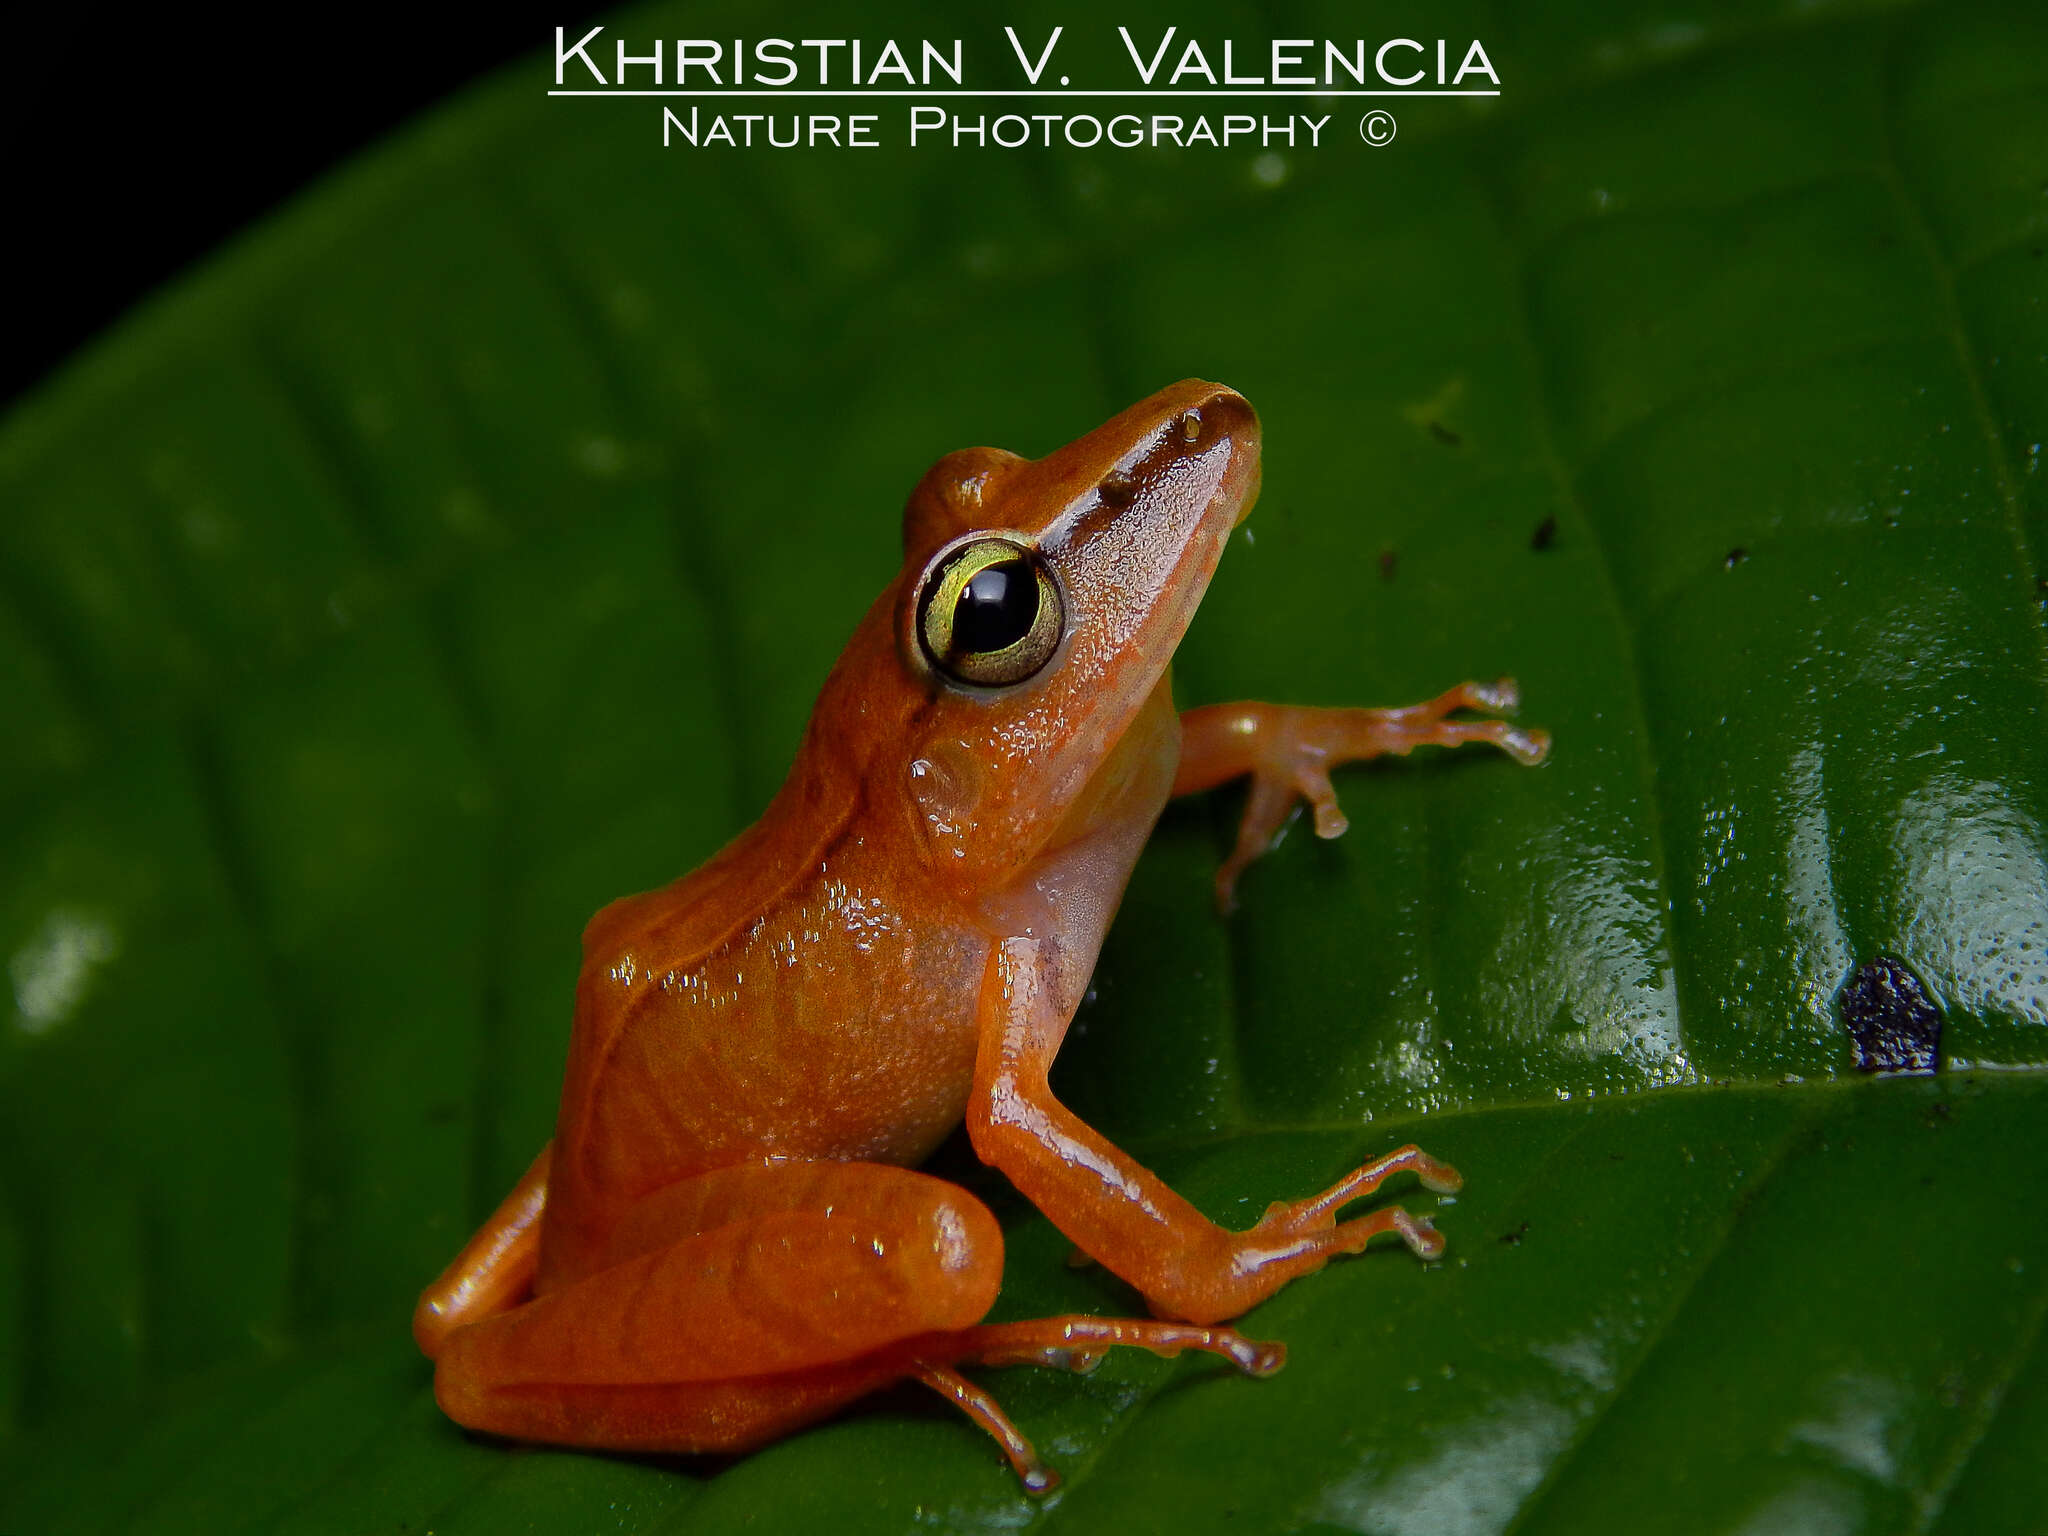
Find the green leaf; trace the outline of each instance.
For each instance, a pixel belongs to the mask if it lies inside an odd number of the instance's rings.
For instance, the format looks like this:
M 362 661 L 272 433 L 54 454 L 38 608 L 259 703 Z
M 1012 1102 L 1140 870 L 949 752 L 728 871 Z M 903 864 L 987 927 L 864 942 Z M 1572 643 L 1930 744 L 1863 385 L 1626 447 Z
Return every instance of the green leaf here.
M 1441 7 L 1427 25 L 1488 47 L 1499 100 L 1399 100 L 1397 142 L 1371 149 L 1339 101 L 1321 143 L 1180 150 L 905 148 L 906 103 L 882 103 L 881 150 L 662 150 L 658 103 L 548 99 L 545 61 L 520 67 L 362 161 L 139 313 L 0 426 L 0 926 L 15 1002 L 0 1039 L 0 1530 L 958 1528 L 1438 1531 L 2031 1530 L 2047 1497 L 2048 817 L 2040 550 L 2048 546 L 2048 23 L 2019 3 L 1689 11 L 1584 2 L 1526 17 Z M 1170 808 L 1135 879 L 1057 1074 L 1061 1094 L 1217 1218 L 1236 1222 L 1411 1138 L 1463 1168 L 1466 1192 L 1428 1206 L 1451 1245 L 1440 1265 L 1375 1251 L 1291 1286 L 1245 1324 L 1292 1349 L 1271 1381 L 1126 1352 L 1086 1379 L 1017 1369 L 988 1377 L 1068 1483 L 1032 1506 L 978 1431 L 908 1388 L 730 1465 L 600 1457 L 470 1440 L 440 1417 L 404 1326 L 412 1299 L 524 1166 L 551 1126 L 582 920 L 609 897 L 672 879 L 756 815 L 781 778 L 822 675 L 896 559 L 895 508 L 926 463 L 969 442 L 1041 453 L 1184 374 L 1243 388 L 1267 423 L 1266 491 L 1177 658 L 1181 698 L 1409 703 L 1461 678 L 1514 673 L 1557 749 L 1539 772 L 1473 751 L 1346 772 L 1347 837 L 1289 837 L 1217 920 L 1207 886 L 1237 809 L 1229 792 Z M 1844 978 L 1880 954 L 1905 961 L 1945 1016 L 1941 1078 L 1861 1079 L 1835 1005 Z M 1000 1317 L 1136 1304 L 956 1144 L 939 1161 L 998 1205 L 1011 1245 Z M 1273 24 L 1220 4 L 1119 16 L 1137 37 L 1376 36 L 1389 25 L 1331 5 Z M 606 38 L 809 35 L 819 16 L 712 6 L 629 14 Z M 992 74 L 1010 57 L 999 29 L 906 5 L 835 28 L 951 39 Z M 1077 78 L 1125 78 L 1115 30 L 1036 4 L 1013 22 L 1027 39 L 1066 23 Z

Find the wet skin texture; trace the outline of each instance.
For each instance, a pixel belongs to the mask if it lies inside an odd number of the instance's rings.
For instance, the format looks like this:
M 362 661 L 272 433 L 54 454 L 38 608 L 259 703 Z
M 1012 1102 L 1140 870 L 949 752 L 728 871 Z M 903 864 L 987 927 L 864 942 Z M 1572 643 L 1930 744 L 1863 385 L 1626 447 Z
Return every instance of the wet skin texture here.
M 1397 1206 L 1342 1220 L 1340 1209 L 1403 1170 L 1440 1192 L 1458 1188 L 1458 1173 L 1410 1146 L 1357 1170 L 1317 1197 L 1274 1204 L 1248 1232 L 1223 1231 L 1056 1101 L 1046 1078 L 1138 855 L 1167 798 L 1251 777 L 1237 848 L 1217 873 L 1218 904 L 1303 798 L 1325 838 L 1345 830 L 1327 774 L 1333 766 L 1428 744 L 1492 743 L 1528 764 L 1542 759 L 1547 738 L 1487 717 L 1514 707 L 1513 683 L 1465 684 L 1407 710 L 1321 709 L 1247 703 L 1174 711 L 1170 659 L 1259 483 L 1259 423 L 1247 401 L 1224 386 L 1185 380 L 1039 461 L 980 447 L 947 455 L 924 476 L 906 505 L 902 572 L 869 610 L 825 684 L 789 778 L 760 821 L 699 869 L 664 889 L 613 902 L 589 923 L 556 1136 L 517 1187 L 421 1300 L 413 1324 L 444 1410 L 463 1425 L 516 1438 L 624 1450 L 736 1453 L 773 1440 L 889 1382 L 912 1377 L 942 1392 L 992 1434 L 1032 1492 L 1058 1481 L 961 1364 L 1089 1365 L 1112 1345 L 1211 1351 L 1260 1376 L 1279 1368 L 1285 1352 L 1221 1326 L 1299 1276 L 1390 1231 L 1429 1257 L 1442 1239 Z M 964 1119 L 974 1146 L 1087 1254 L 1138 1288 L 1153 1317 L 980 1324 L 1001 1286 L 1003 1236 L 978 1199 L 912 1168 Z

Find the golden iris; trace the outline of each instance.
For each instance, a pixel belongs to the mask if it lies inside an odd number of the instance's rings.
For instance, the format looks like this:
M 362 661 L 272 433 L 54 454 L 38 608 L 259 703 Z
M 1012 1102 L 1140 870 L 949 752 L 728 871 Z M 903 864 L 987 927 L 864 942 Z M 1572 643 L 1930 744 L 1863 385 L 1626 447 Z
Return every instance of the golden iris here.
M 1063 605 L 1056 585 L 1038 552 L 1011 540 L 993 537 L 971 541 L 954 551 L 928 575 L 918 608 L 918 634 L 927 658 L 940 673 L 961 683 L 998 688 L 1022 682 L 1042 669 L 1058 647 L 1063 627 Z

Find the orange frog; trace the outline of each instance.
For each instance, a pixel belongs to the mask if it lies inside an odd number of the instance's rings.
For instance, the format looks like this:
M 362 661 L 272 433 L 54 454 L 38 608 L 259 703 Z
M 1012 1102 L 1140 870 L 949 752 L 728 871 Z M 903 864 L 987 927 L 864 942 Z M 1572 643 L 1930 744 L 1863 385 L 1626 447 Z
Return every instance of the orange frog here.
M 1397 1206 L 1342 1220 L 1343 1208 L 1405 1170 L 1436 1192 L 1458 1189 L 1459 1174 L 1411 1145 L 1364 1166 L 1312 1198 L 1275 1204 L 1246 1232 L 1220 1228 L 1056 1101 L 1047 1077 L 1141 848 L 1168 798 L 1251 776 L 1238 843 L 1216 880 L 1221 902 L 1303 796 L 1324 838 L 1343 832 L 1329 768 L 1422 745 L 1491 742 L 1527 764 L 1544 757 L 1545 735 L 1451 713 L 1512 709 L 1513 684 L 1464 685 L 1407 710 L 1323 709 L 1244 703 L 1175 712 L 1168 664 L 1260 482 L 1259 423 L 1247 401 L 1226 387 L 1190 380 L 1161 391 L 1042 460 L 971 448 L 940 459 L 909 497 L 901 574 L 870 608 L 825 684 L 792 772 L 760 821 L 691 875 L 604 908 L 587 927 L 572 1040 L 554 1141 L 420 1303 L 413 1324 L 444 1410 L 461 1425 L 521 1439 L 632 1451 L 734 1453 L 762 1445 L 891 1382 L 913 1377 L 952 1400 L 995 1437 L 1031 1492 L 1058 1481 L 963 1364 L 1088 1367 L 1111 1345 L 1215 1352 L 1253 1376 L 1278 1370 L 1285 1351 L 1218 1324 L 1387 1231 L 1432 1258 L 1441 1237 Z M 964 1118 L 972 1141 L 1078 1248 L 1136 1287 L 1154 1316 L 982 1323 L 1002 1280 L 1004 1239 L 989 1210 L 964 1189 L 912 1169 Z

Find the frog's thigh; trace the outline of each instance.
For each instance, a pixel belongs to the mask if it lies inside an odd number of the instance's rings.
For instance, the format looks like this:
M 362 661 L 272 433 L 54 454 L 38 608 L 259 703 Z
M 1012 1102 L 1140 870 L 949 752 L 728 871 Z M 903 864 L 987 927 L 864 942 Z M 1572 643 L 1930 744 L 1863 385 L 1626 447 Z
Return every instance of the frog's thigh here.
M 436 1394 L 445 1412 L 468 1427 L 521 1438 L 621 1449 L 734 1452 L 772 1438 L 914 1369 L 904 1354 L 886 1347 L 919 1334 L 970 1327 L 986 1313 L 1000 1286 L 1003 1252 L 1000 1229 L 986 1207 L 962 1189 L 926 1175 L 876 1164 L 791 1164 L 719 1171 L 657 1193 L 623 1225 L 614 1263 L 526 1304 L 454 1332 L 437 1360 Z

